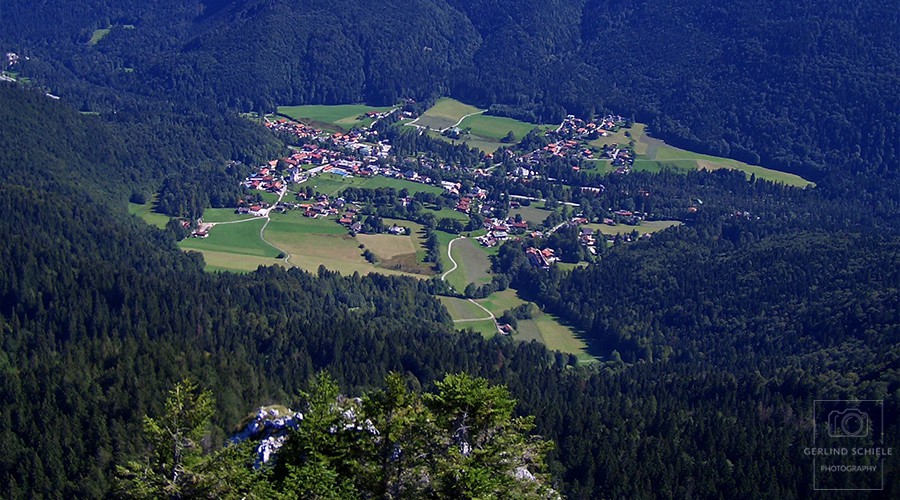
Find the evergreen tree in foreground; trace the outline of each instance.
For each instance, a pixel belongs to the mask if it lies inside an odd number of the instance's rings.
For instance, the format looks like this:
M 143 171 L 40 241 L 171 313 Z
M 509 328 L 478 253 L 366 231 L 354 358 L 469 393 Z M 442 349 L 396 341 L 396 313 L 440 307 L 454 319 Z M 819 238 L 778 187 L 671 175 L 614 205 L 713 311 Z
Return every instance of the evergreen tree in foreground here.
M 547 485 L 544 460 L 553 443 L 528 434 L 533 428 L 533 417 L 513 417 L 514 401 L 504 386 L 490 386 L 485 379 L 462 374 L 448 375 L 436 385 L 436 393 L 420 394 L 409 391 L 401 374 L 388 374 L 384 388 L 362 399 L 343 397 L 331 376 L 321 371 L 314 379 L 310 393 L 303 393 L 304 411 L 298 427 L 291 431 L 273 466 L 254 467 L 253 443 L 236 444 L 214 452 L 204 453 L 200 443 L 206 435 L 213 408 L 211 394 L 186 381 L 175 385 L 166 403 L 164 416 L 145 419 L 144 432 L 150 451 L 143 461 L 134 461 L 119 467 L 119 494 L 134 498 L 413 498 L 558 498 L 558 494 Z

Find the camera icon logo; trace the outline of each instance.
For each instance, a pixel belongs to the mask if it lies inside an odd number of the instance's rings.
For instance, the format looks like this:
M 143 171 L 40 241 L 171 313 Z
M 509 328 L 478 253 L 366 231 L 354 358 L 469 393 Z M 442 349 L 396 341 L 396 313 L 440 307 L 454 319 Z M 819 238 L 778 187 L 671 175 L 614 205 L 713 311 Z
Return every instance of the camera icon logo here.
M 830 437 L 835 438 L 849 437 L 858 438 L 863 438 L 869 436 L 869 418 L 868 414 L 856 408 L 850 408 L 842 411 L 833 411 L 829 413 L 827 421 L 828 425 L 828 430 Z

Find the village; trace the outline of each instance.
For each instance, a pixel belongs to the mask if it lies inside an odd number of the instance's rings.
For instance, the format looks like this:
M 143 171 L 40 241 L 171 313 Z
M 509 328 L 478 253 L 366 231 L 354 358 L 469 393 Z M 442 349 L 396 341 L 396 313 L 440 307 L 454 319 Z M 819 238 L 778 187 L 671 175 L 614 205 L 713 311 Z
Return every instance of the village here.
M 467 173 L 475 182 L 466 183 L 432 179 L 403 164 L 400 159 L 392 155 L 392 146 L 369 127 L 364 129 L 330 133 L 296 121 L 277 119 L 265 121 L 266 127 L 277 133 L 286 133 L 304 142 L 288 156 L 271 160 L 245 179 L 242 184 L 248 194 L 239 201 L 236 213 L 264 217 L 273 212 L 301 211 L 304 217 L 333 219 L 335 223 L 344 226 L 350 235 L 375 231 L 395 235 L 409 234 L 409 228 L 398 224 L 382 225 L 364 222 L 370 214 L 365 212 L 364 204 L 343 197 L 319 193 L 312 187 L 317 177 L 327 174 L 346 180 L 380 177 L 439 187 L 454 210 L 466 216 L 477 214 L 480 225 L 476 240 L 486 248 L 495 247 L 511 239 L 540 238 L 560 228 L 543 228 L 540 221 L 530 221 L 517 217 L 497 217 L 496 201 L 488 201 L 489 191 L 477 184 L 477 179 L 493 174 L 482 168 L 471 168 Z M 547 137 L 553 141 L 541 149 L 519 155 L 513 159 L 519 166 L 507 175 L 512 179 L 527 182 L 540 176 L 536 172 L 543 160 L 550 157 L 569 158 L 579 155 L 587 158 L 593 154 L 591 150 L 578 147 L 583 141 L 605 136 L 623 124 L 624 118 L 612 115 L 591 121 L 585 121 L 570 115 L 555 129 L 547 132 Z M 604 150 L 603 155 L 621 175 L 627 173 L 634 158 L 629 149 L 615 145 Z M 548 267 L 559 260 L 552 249 L 529 249 L 530 262 L 537 267 Z M 598 243 L 612 242 L 613 238 L 599 238 L 592 228 L 582 228 L 578 242 L 596 256 Z M 640 224 L 641 215 L 626 211 L 617 211 L 601 220 L 611 227 L 621 221 L 634 225 Z M 459 171 L 461 167 L 427 159 L 424 164 L 448 171 Z M 590 222 L 578 213 L 565 222 L 569 225 L 584 225 Z M 278 202 L 268 202 L 253 192 L 266 192 L 278 195 Z M 520 206 L 520 201 L 512 200 L 498 212 L 505 213 Z M 209 226 L 202 225 L 192 234 L 197 237 L 207 237 Z M 404 208 L 415 200 L 412 195 L 399 198 Z M 377 119 L 390 114 L 370 112 L 367 117 Z M 447 223 L 446 228 L 462 230 L 463 225 Z

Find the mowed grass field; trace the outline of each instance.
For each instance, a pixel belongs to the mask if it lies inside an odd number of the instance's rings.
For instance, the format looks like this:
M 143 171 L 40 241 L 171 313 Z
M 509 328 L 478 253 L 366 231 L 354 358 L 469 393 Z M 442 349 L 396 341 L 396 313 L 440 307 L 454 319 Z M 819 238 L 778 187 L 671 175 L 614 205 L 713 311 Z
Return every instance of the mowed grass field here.
M 560 323 L 555 316 L 541 312 L 536 305 L 533 310 L 538 311 L 532 320 L 519 320 L 514 339 L 527 342 L 533 340 L 543 343 L 550 349 L 568 353 L 575 354 L 581 362 L 591 362 L 596 359 L 588 353 L 586 343 L 570 328 Z M 505 311 L 519 306 L 528 302 L 519 297 L 516 290 L 509 288 L 500 292 L 496 292 L 485 298 L 476 300 L 480 304 L 498 317 Z
M 517 307 L 527 302 L 519 297 L 516 290 L 509 288 L 505 290 L 496 292 L 485 298 L 475 300 L 480 304 L 498 317 L 502 315 L 504 311 Z
M 521 215 L 524 220 L 535 226 L 540 225 L 552 212 L 549 210 L 537 207 L 538 204 L 543 204 L 543 202 L 535 202 L 533 201 L 530 206 L 523 206 L 511 209 L 509 212 L 510 216 L 514 217 L 517 215 Z
M 587 344 L 569 328 L 559 322 L 555 316 L 540 311 L 532 320 L 519 320 L 516 339 L 524 341 L 535 340 L 544 344 L 548 349 L 576 355 L 580 363 L 589 363 L 597 360 L 587 352 Z
M 589 224 L 584 226 L 595 230 L 605 235 L 614 236 L 618 234 L 629 234 L 636 230 L 640 235 L 657 232 L 671 227 L 681 225 L 681 221 L 667 220 L 662 221 L 643 221 L 639 226 L 633 226 L 625 224 L 619 224 L 615 226 L 610 226 L 606 224 Z
M 438 298 L 447 309 L 454 321 L 455 328 L 462 330 L 471 329 L 483 335 L 484 337 L 489 338 L 497 334 L 497 329 L 494 320 L 490 318 L 487 313 L 476 305 L 467 300 L 454 297 L 439 296 Z
M 702 169 L 713 170 L 724 168 L 739 170 L 745 172 L 747 176 L 754 173 L 757 178 L 778 182 L 793 186 L 802 187 L 815 184 L 797 175 L 783 172 L 757 165 L 751 165 L 737 160 L 692 152 L 671 146 L 659 139 L 650 137 L 646 131 L 646 125 L 641 123 L 634 123 L 631 129 L 622 129 L 609 137 L 601 137 L 589 144 L 593 146 L 616 143 L 627 145 L 630 140 L 634 140 L 636 157 L 634 165 L 634 170 L 658 171 L 665 166 L 672 166 L 684 170 L 693 170 Z M 630 138 L 625 136 L 626 131 L 630 134 Z
M 481 285 L 490 282 L 490 261 L 486 250 L 472 238 L 467 238 L 454 241 L 452 248 L 452 255 L 456 262 L 458 267 L 446 276 L 445 280 L 449 283 L 458 291 L 462 292 L 471 283 Z M 453 265 L 448 256 L 448 262 L 444 267 L 445 271 L 451 269 Z
M 344 130 L 349 130 L 355 127 L 365 127 L 371 124 L 373 120 L 363 116 L 367 112 L 373 111 L 380 112 L 389 111 L 393 107 L 375 107 L 354 104 L 352 105 L 311 105 L 289 106 L 278 106 L 277 112 L 296 121 L 309 122 L 331 125 Z
M 485 111 L 474 106 L 468 105 L 451 98 L 441 98 L 415 121 L 415 125 L 422 127 L 428 127 L 434 130 L 441 130 L 453 126 L 465 116 L 471 114 Z
M 471 135 L 498 140 L 504 138 L 511 130 L 518 141 L 532 130 L 538 128 L 545 130 L 554 126 L 546 125 L 537 125 L 521 121 L 506 117 L 492 116 L 481 114 L 465 118 L 459 126 L 460 129 L 471 128 Z
M 535 127 L 544 130 L 555 127 L 555 125 L 537 125 L 506 117 L 488 116 L 483 114 L 484 110 L 460 102 L 449 98 L 445 98 L 440 100 L 431 108 L 424 113 L 414 124 L 423 127 L 429 127 L 429 136 L 455 144 L 464 144 L 478 149 L 487 153 L 494 153 L 499 147 L 507 145 L 499 141 L 512 131 L 518 141 Z M 469 128 L 469 132 L 458 139 L 452 139 L 441 135 L 440 131 L 457 125 L 462 130 Z
M 237 214 L 233 208 L 216 208 L 218 209 L 208 208 L 204 210 L 202 218 L 204 222 L 213 223 L 229 222 L 252 219 L 255 217 L 248 214 Z
M 288 264 L 313 272 L 321 265 L 332 271 L 337 271 L 346 275 L 355 273 L 366 274 L 374 272 L 391 275 L 404 275 L 418 277 L 423 275 L 390 268 L 380 264 L 374 265 L 365 260 L 363 256 L 364 249 L 359 248 L 360 240 L 349 235 L 344 227 L 336 223 L 333 218 L 304 218 L 298 211 L 285 214 L 272 214 L 270 223 L 265 232 L 265 238 L 279 248 L 290 254 Z M 406 254 L 416 259 L 415 247 L 411 236 L 400 236 L 378 235 L 379 237 L 364 244 L 378 255 L 379 251 L 386 254 L 397 251 L 397 245 L 403 246 Z M 391 241 L 386 238 L 396 238 Z
M 147 203 L 142 205 L 133 203 L 128 203 L 128 212 L 140 218 L 149 224 L 161 229 L 165 227 L 171 217 L 167 215 L 155 212 L 155 201 L 152 200 Z
M 257 219 L 248 221 L 229 224 L 218 224 L 210 230 L 208 238 L 187 238 L 179 242 L 179 247 L 185 250 L 193 250 L 202 252 L 208 268 L 213 269 L 239 271 L 248 271 L 256 269 L 260 265 L 270 265 L 278 263 L 277 257 L 279 250 L 267 244 L 260 239 L 259 234 L 265 219 Z
M 374 189 L 385 187 L 390 187 L 398 190 L 407 189 L 410 193 L 423 192 L 438 194 L 442 193 L 443 189 L 437 186 L 424 184 L 407 180 L 378 176 L 368 178 L 362 177 L 343 177 L 335 174 L 321 173 L 299 185 L 302 190 L 311 185 L 315 191 L 333 197 L 346 188 L 350 187 Z

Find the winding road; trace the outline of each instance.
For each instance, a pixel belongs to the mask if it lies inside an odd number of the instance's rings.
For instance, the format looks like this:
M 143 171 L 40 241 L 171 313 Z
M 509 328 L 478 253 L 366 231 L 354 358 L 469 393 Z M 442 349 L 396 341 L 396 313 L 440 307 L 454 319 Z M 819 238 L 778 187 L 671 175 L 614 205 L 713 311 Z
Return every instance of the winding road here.
M 261 228 L 259 234 L 261 240 L 268 245 L 274 248 L 286 256 L 282 259 L 287 265 L 291 265 L 289 261 L 291 257 L 290 252 L 280 248 L 269 241 L 264 236 L 264 232 L 270 221 L 271 220 L 269 214 L 272 208 L 269 208 L 264 211 L 263 217 L 265 218 L 265 222 Z M 218 225 L 242 223 L 246 222 L 259 220 L 257 217 L 250 218 L 233 221 L 223 222 L 214 222 L 208 223 L 210 229 Z M 276 203 L 276 204 L 280 202 L 288 190 L 283 188 Z
M 467 114 L 463 116 L 453 125 L 441 129 L 437 131 L 442 133 L 452 128 L 457 127 L 467 118 L 475 115 L 482 114 L 486 112 L 486 110 L 480 110 L 480 111 L 472 113 Z M 424 129 L 424 127 L 415 123 L 422 117 L 420 116 L 411 122 L 405 125 L 415 127 L 420 129 Z

